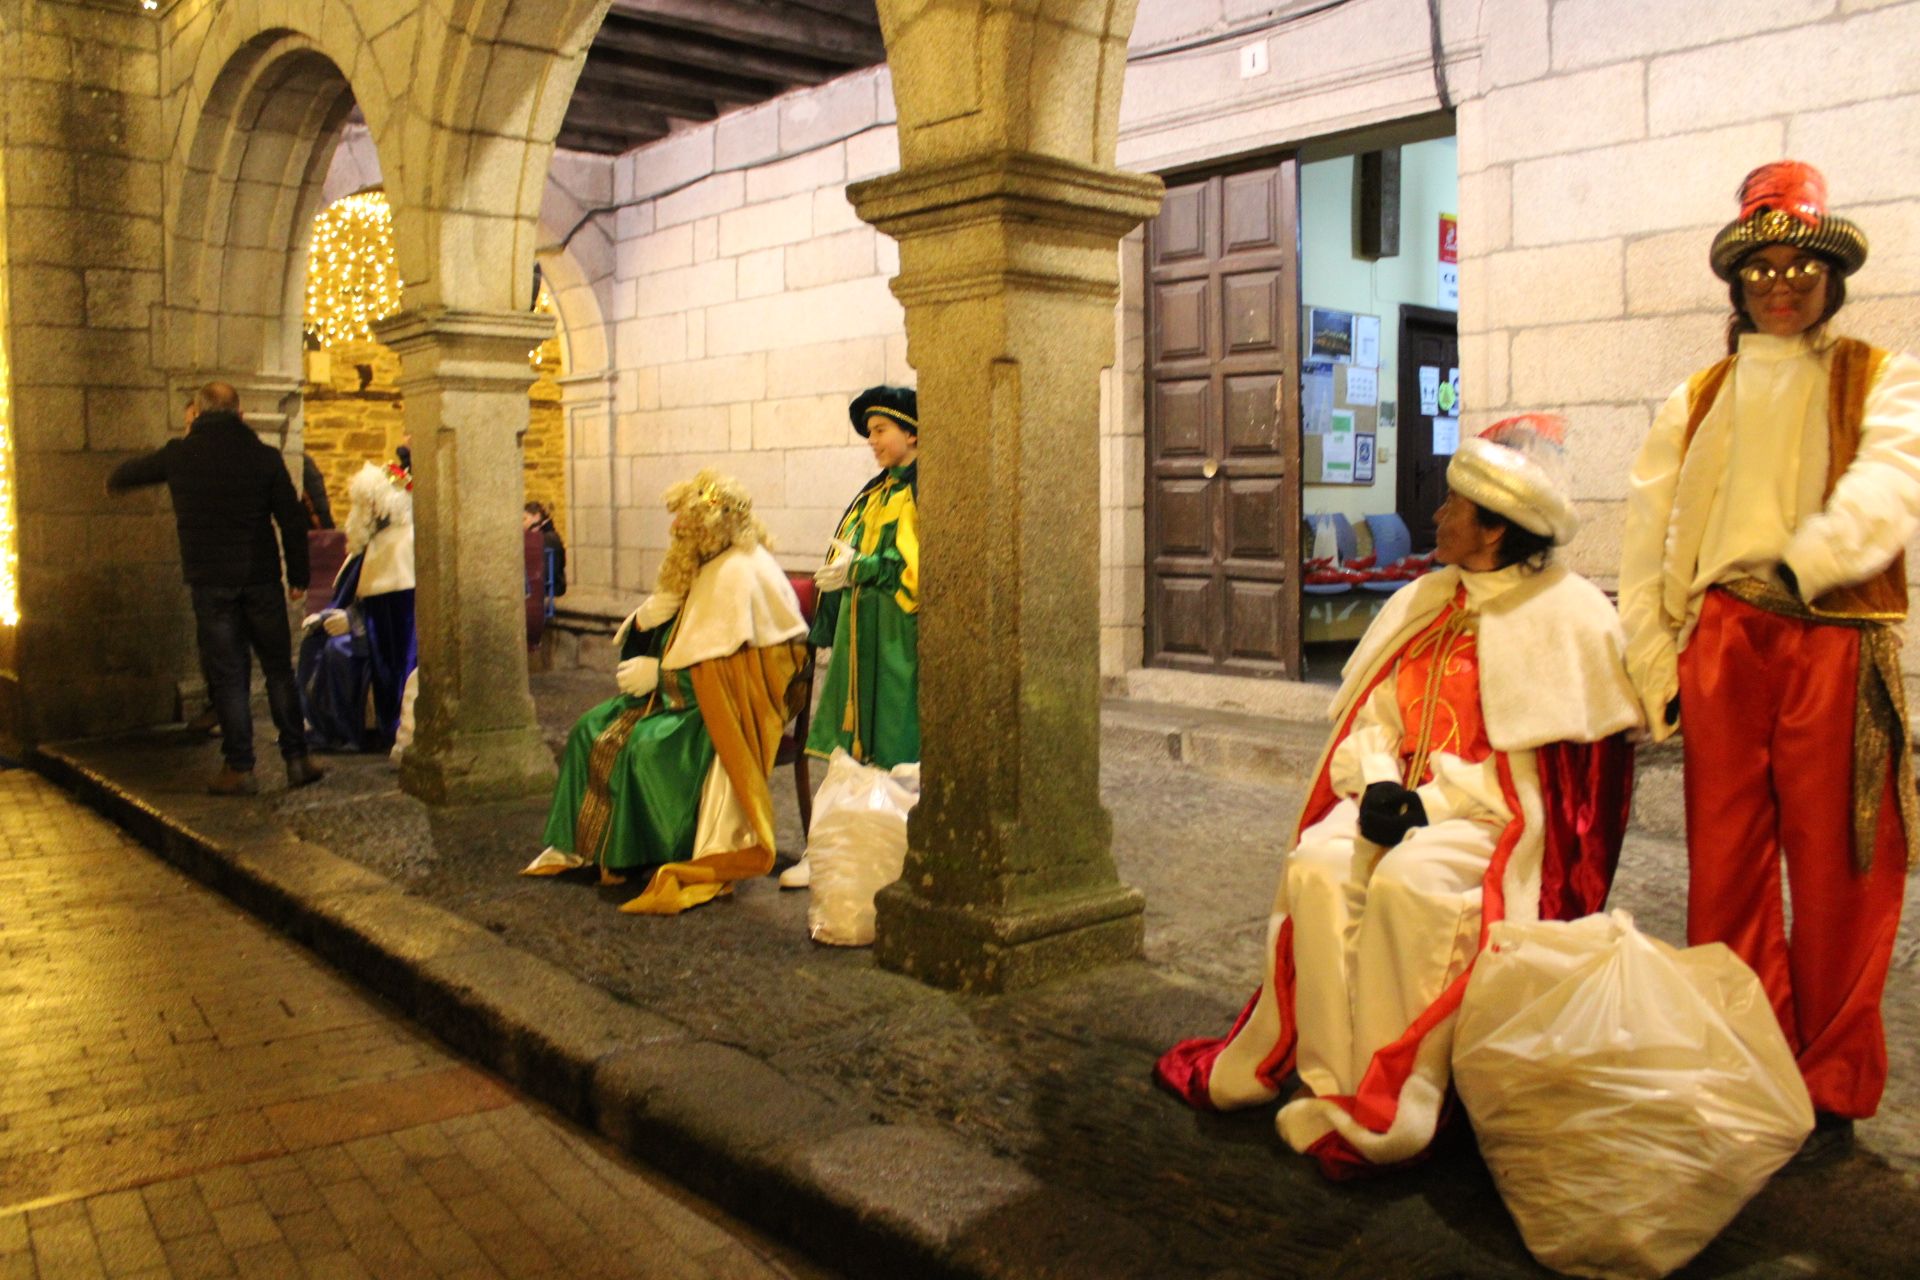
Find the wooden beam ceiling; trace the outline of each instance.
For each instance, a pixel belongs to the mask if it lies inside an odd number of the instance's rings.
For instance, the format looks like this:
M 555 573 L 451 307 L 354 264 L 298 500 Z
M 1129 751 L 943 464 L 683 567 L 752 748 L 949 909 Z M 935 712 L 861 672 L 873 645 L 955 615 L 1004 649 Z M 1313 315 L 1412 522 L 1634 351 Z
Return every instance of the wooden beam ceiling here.
M 823 83 L 844 73 L 885 61 L 874 0 L 616 0 L 593 44 L 562 129 L 561 147 L 612 154 L 664 136 L 677 123 L 710 121 L 727 110 L 758 103 L 795 88 Z

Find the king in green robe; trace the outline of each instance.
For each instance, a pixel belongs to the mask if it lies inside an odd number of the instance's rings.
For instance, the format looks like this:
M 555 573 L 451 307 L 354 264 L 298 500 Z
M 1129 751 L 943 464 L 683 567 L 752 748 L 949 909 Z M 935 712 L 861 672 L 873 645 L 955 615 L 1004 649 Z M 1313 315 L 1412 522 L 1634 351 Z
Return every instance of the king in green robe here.
M 733 881 L 770 871 L 774 857 L 773 817 L 767 782 L 789 712 L 787 689 L 805 659 L 805 622 L 788 578 L 761 543 L 744 494 L 732 481 L 702 471 L 690 496 L 669 490 L 678 543 L 688 522 L 718 516 L 724 549 L 704 557 L 683 596 L 672 590 L 664 569 L 662 585 L 620 628 L 619 694 L 584 713 L 569 736 L 544 834 L 547 847 L 523 874 L 550 875 L 597 863 L 603 883 L 620 883 L 640 871 L 649 877 L 646 890 L 621 910 L 639 914 L 672 914 L 729 892 Z M 745 524 L 726 522 L 730 511 L 745 516 Z

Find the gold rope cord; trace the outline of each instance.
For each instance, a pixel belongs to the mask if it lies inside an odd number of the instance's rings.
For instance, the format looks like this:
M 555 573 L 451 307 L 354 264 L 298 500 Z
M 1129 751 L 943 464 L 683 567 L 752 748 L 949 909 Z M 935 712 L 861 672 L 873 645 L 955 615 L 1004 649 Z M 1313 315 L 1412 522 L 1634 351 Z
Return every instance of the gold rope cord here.
M 1766 612 L 1816 624 L 1845 626 L 1862 632 L 1856 683 L 1856 708 L 1853 737 L 1851 798 L 1853 865 L 1862 875 L 1871 868 L 1883 785 L 1882 761 L 1892 763 L 1896 801 L 1911 866 L 1920 832 L 1920 798 L 1914 786 L 1904 687 L 1899 658 L 1900 636 L 1892 625 L 1877 619 L 1818 613 L 1781 587 L 1754 579 L 1740 579 L 1722 586 L 1730 595 Z
M 1464 610 L 1450 606 L 1450 613 L 1439 629 L 1415 641 L 1401 657 L 1401 665 L 1431 647 L 1435 652 L 1420 704 L 1420 720 L 1415 754 L 1409 761 L 1402 785 L 1408 789 L 1416 789 L 1425 775 L 1430 756 L 1436 748 L 1432 738 L 1440 700 L 1440 691 L 1447 666 L 1471 640 L 1469 620 Z M 1458 732 L 1457 715 L 1453 728 L 1440 748 L 1451 745 Z

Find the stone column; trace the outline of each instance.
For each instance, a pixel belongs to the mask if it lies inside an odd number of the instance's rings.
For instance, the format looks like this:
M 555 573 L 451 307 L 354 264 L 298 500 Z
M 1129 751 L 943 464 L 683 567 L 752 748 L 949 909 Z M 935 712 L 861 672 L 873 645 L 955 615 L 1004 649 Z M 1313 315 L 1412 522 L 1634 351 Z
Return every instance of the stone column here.
M 922 423 L 920 455 L 923 794 L 912 818 L 905 874 L 879 900 L 877 952 L 882 965 L 945 987 L 1003 991 L 1138 954 L 1144 898 L 1118 880 L 1110 854 L 1111 824 L 1099 796 L 1099 375 L 1113 357 L 1118 238 L 1158 209 L 1160 180 L 1012 150 L 969 159 L 917 168 L 857 185 L 848 192 L 860 216 L 900 242 L 901 270 L 892 287 L 906 309 L 910 359 L 917 371 Z
M 404 414 L 413 456 L 420 675 L 415 742 L 402 759 L 401 788 L 431 803 L 466 802 L 534 793 L 550 788 L 556 770 L 538 728 L 528 682 L 522 520 L 523 484 L 521 438 L 528 423 L 529 351 L 552 334 L 552 317 L 530 312 L 488 312 L 435 309 L 401 313 L 378 326 L 377 337 L 400 355 Z

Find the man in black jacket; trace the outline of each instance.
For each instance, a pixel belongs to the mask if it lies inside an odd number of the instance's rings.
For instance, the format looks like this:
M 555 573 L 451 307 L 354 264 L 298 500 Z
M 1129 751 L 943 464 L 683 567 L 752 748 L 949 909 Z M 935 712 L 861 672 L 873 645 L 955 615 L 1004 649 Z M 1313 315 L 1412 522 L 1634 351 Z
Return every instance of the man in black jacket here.
M 214 382 L 200 388 L 189 411 L 187 436 L 119 466 L 108 479 L 109 493 L 166 483 L 172 498 L 186 582 L 191 589 L 203 669 L 221 728 L 225 765 L 208 788 L 217 795 L 255 793 L 252 717 L 249 702 L 250 652 L 259 656 L 290 788 L 308 785 L 323 776 L 308 757 L 300 702 L 291 664 L 291 633 L 284 601 L 302 600 L 309 574 L 306 514 L 279 453 L 262 441 L 240 416 L 237 392 L 229 384 Z M 282 547 L 289 591 L 281 596 Z

